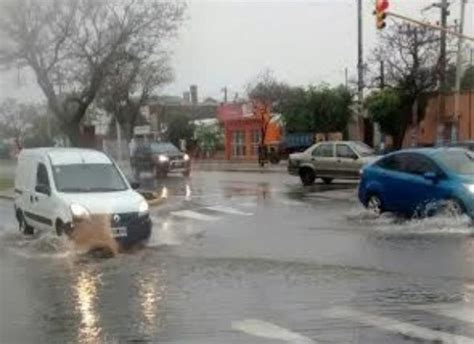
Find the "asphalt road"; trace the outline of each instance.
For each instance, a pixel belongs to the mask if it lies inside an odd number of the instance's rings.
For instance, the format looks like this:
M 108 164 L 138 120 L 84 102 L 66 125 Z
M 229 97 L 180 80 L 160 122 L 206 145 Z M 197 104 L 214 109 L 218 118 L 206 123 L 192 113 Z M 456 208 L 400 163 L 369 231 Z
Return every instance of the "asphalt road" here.
M 35 238 L 25 238 L 17 234 L 10 202 L 0 201 L 0 343 L 7 343 L 147 343 L 430 343 L 474 343 L 474 230 L 467 219 L 432 219 L 411 221 L 387 215 L 375 219 L 357 204 L 354 184 L 349 183 L 303 188 L 295 178 L 282 174 L 197 172 L 188 180 L 178 177 L 171 177 L 154 185 L 168 200 L 152 212 L 154 223 L 153 236 L 146 248 L 123 254 L 111 259 L 100 259 L 77 254 L 72 243 L 44 232 Z

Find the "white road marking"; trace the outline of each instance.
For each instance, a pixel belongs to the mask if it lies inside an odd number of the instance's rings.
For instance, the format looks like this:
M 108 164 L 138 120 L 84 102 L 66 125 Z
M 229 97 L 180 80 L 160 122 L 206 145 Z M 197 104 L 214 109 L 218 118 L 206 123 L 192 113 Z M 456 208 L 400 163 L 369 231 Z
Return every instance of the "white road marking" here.
M 315 344 L 316 342 L 311 339 L 300 334 L 284 328 L 278 326 L 274 324 L 257 319 L 245 319 L 245 320 L 233 322 L 232 324 L 232 328 L 250 335 L 265 338 L 279 340 L 294 344 Z
M 417 305 L 409 306 L 408 308 L 416 310 L 426 311 L 432 313 L 437 314 L 459 320 L 466 322 L 474 323 L 474 304 L 470 307 L 464 304 L 437 304 L 433 305 Z
M 189 219 L 207 221 L 214 221 L 218 219 L 219 219 L 219 217 L 208 215 L 203 214 L 190 210 L 180 210 L 182 211 L 177 211 L 171 212 L 171 215 L 178 217 L 189 218 Z
M 244 212 L 240 210 L 229 207 L 217 205 L 215 206 L 209 206 L 204 208 L 207 209 L 214 211 L 228 214 L 237 215 L 250 216 L 254 215 L 252 214 L 254 213 Z
M 467 337 L 429 329 L 408 323 L 405 323 L 391 318 L 379 316 L 347 308 L 335 308 L 328 311 L 326 315 L 330 317 L 348 319 L 354 322 L 382 329 L 391 332 L 414 338 L 430 341 L 440 341 L 444 343 L 469 344 L 473 343 L 474 339 Z

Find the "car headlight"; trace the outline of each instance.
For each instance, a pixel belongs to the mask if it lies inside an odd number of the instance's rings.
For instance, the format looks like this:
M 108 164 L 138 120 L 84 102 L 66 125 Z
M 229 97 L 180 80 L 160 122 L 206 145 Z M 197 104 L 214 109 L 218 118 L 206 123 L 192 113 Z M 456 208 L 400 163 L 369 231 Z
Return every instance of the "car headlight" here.
M 469 192 L 474 193 L 474 184 L 464 184 L 464 185 Z
M 85 219 L 89 217 L 90 215 L 90 213 L 87 208 L 79 204 L 71 204 L 70 207 L 71 212 L 74 219 Z
M 188 154 L 184 154 L 183 158 L 185 162 L 186 161 L 189 161 L 190 159 L 189 155 Z
M 141 201 L 138 208 L 139 216 L 143 216 L 149 213 L 149 207 L 148 203 L 144 200 L 142 201 Z
M 160 163 L 161 162 L 168 162 L 169 160 L 169 158 L 165 155 L 159 155 L 158 159 Z

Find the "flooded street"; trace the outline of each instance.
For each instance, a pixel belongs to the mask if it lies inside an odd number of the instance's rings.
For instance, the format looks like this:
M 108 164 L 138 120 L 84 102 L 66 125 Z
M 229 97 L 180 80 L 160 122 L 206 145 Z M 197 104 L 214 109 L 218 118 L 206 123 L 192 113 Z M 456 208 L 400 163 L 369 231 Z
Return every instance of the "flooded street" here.
M 399 219 L 387 213 L 377 219 L 361 208 L 356 199 L 356 184 L 344 182 L 303 188 L 297 179 L 284 174 L 197 172 L 189 179 L 172 176 L 153 186 L 166 200 L 152 209 L 153 236 L 145 248 L 121 254 L 111 259 L 100 259 L 78 253 L 72 243 L 51 233 L 41 233 L 37 238 L 25 238 L 18 233 L 10 201 L 0 200 L 0 318 L 0 343 L 11 343 L 255 343 L 473 343 L 474 338 L 474 229 L 467 218 L 433 218 L 422 220 Z

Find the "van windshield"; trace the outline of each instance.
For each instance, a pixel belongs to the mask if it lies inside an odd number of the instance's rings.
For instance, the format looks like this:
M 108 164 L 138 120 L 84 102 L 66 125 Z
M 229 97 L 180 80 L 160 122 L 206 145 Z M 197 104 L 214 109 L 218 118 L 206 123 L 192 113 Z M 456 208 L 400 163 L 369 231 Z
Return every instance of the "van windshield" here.
M 67 165 L 59 165 L 53 166 L 53 172 L 57 190 L 61 192 L 73 192 L 77 193 L 88 192 L 105 192 L 122 191 L 128 188 L 122 177 L 115 166 L 111 164 L 69 164 Z

